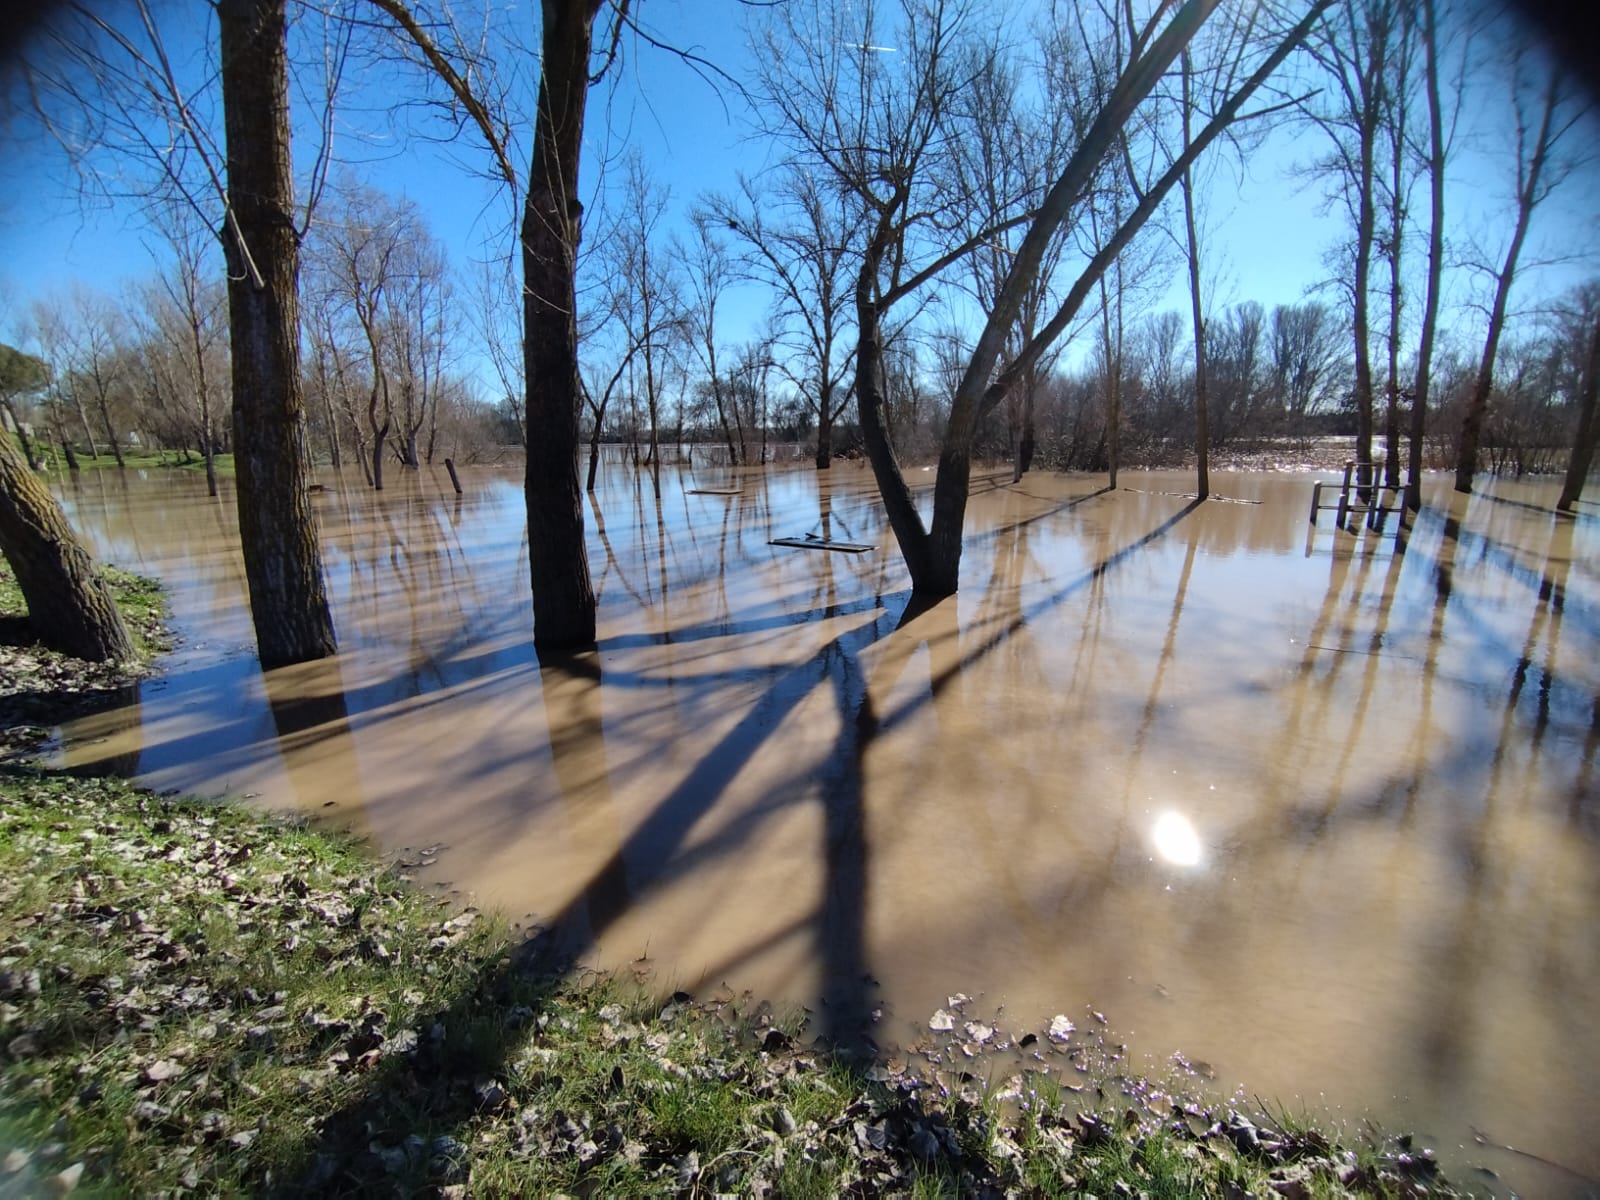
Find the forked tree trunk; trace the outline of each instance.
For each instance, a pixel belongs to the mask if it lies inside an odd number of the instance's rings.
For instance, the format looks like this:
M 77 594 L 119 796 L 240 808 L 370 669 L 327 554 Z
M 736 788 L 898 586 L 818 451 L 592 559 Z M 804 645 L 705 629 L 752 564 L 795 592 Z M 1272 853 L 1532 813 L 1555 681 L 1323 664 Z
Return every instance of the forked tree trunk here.
M 521 229 L 524 311 L 524 369 L 528 439 L 525 479 L 535 648 L 557 652 L 593 647 L 595 639 L 596 600 L 588 568 L 578 470 L 580 388 L 577 355 L 575 260 L 581 210 L 577 188 L 594 14 L 602 0 L 543 0 L 542 55 L 534 145 Z
M 310 502 L 300 373 L 297 301 L 299 245 L 294 220 L 288 113 L 285 0 L 218 0 L 230 223 L 223 238 L 227 258 L 238 510 L 242 550 L 260 661 L 266 669 L 334 654 L 335 637 L 322 574 L 318 537 Z
M 109 590 L 54 499 L 6 438 L 0 435 L 0 549 L 11 566 L 28 609 L 30 626 L 41 642 L 55 650 L 89 661 L 114 661 L 133 657 L 133 644 Z

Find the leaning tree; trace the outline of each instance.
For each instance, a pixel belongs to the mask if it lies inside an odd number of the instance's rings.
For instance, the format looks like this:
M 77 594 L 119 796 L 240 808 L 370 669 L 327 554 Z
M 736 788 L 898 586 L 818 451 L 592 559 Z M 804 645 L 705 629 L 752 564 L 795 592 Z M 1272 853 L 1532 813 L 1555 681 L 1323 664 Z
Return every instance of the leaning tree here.
M 96 570 L 92 558 L 75 535 L 59 506 L 7 437 L 0 432 L 0 551 L 10 565 L 27 606 L 30 628 L 44 645 L 87 661 L 116 661 L 130 658 L 134 651 L 130 636 L 106 584 Z

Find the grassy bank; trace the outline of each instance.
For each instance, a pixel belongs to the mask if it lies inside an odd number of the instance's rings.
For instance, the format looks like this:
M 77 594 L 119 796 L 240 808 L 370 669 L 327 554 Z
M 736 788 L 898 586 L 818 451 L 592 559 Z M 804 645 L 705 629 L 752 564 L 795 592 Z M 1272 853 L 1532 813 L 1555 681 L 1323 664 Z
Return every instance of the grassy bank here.
M 124 449 L 123 464 L 129 470 L 179 470 L 197 472 L 203 477 L 205 469 L 204 459 L 197 454 L 173 451 Z M 65 472 L 67 467 L 64 455 L 59 446 L 36 439 L 31 444 L 36 460 L 41 460 L 46 471 Z M 74 446 L 79 471 L 93 471 L 117 468 L 117 460 L 108 448 L 93 457 Z M 214 466 L 218 477 L 234 478 L 235 473 L 234 456 L 229 453 L 214 455 Z M 5 429 L 0 435 L 9 438 L 20 454 L 21 444 L 14 432 Z
M 14 765 L 0 769 L 0 1195 L 86 1194 L 681 1195 L 1395 1195 L 1442 1189 L 1430 1158 L 1403 1140 L 1374 1138 L 1350 1150 L 1298 1122 L 1239 1112 L 1215 1098 L 1126 1077 L 1095 1054 L 1098 1041 L 1059 1018 L 1049 1029 L 1005 1031 L 939 1013 L 933 1026 L 952 1038 L 946 1062 L 970 1064 L 948 1086 L 919 1079 L 893 1060 L 850 1063 L 808 1042 L 800 1018 L 736 996 L 664 996 L 643 982 L 556 971 L 554 952 L 472 911 L 449 911 L 346 839 L 237 807 L 163 798 L 113 779 L 68 777 Z
M 1079 1114 L 1066 1035 L 1053 1045 L 1055 1067 L 1022 1071 L 1017 1096 L 947 1097 L 911 1078 L 832 1063 L 779 1014 L 731 999 L 659 998 L 641 985 L 545 972 L 490 919 L 443 910 L 345 841 L 236 808 L 166 800 L 112 780 L 60 778 L 17 771 L 0 775 L 0 1147 L 8 1171 L 45 1189 L 70 1182 L 131 1196 L 186 1189 L 212 1193 L 591 1194 L 972 1195 L 987 1187 L 1047 1195 L 1147 1193 L 1151 1196 L 1400 1193 L 1433 1181 L 1432 1162 L 1397 1143 L 1343 1152 L 1318 1133 L 1165 1093 L 1107 1090 L 1099 1117 Z
M 154 669 L 155 657 L 172 646 L 164 621 L 166 613 L 164 595 L 156 583 L 111 567 L 101 567 L 126 621 L 136 649 L 136 659 L 123 663 L 87 663 L 38 645 L 29 629 L 20 590 L 4 557 L 0 555 L 0 763 L 12 761 L 36 748 L 48 735 L 50 728 L 74 718 L 128 702 L 130 688 Z

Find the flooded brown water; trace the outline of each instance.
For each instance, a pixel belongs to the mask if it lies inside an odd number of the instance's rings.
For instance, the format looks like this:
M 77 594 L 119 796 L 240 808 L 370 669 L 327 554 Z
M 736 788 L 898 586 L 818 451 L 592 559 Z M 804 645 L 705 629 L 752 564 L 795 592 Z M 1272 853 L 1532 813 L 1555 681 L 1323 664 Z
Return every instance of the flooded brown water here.
M 1468 501 L 1438 483 L 1403 555 L 1389 538 L 1309 530 L 1310 476 L 1220 475 L 1218 493 L 1254 503 L 1190 503 L 1188 476 L 1130 473 L 1117 493 L 1083 477 L 985 478 L 973 496 L 961 595 L 918 614 L 864 469 L 845 464 L 823 478 L 808 470 L 665 475 L 660 504 L 621 467 L 608 473 L 589 513 L 590 561 L 601 598 L 599 653 L 543 669 L 533 655 L 520 483 L 478 473 L 460 502 L 426 472 L 376 497 L 348 476 L 316 499 L 342 652 L 336 660 L 263 676 L 252 656 L 232 506 L 187 480 L 90 477 L 60 493 L 103 557 L 167 581 L 185 645 L 137 704 L 65 731 L 63 757 L 133 771 L 153 787 L 238 795 L 337 819 L 410 862 L 428 885 L 462 888 L 515 917 L 554 921 L 587 960 L 620 967 L 646 955 L 663 984 L 740 990 L 813 1007 L 818 1030 L 837 1033 L 881 1001 L 887 1041 L 963 990 L 1021 1030 L 1092 1004 L 1154 1069 L 1177 1051 L 1214 1067 L 1217 1084 L 1353 1121 L 1367 1113 L 1436 1142 L 1451 1169 L 1483 1163 L 1534 1194 L 1582 1194 L 1600 1175 L 1600 936 L 1600 505 L 1586 501 L 1576 521 L 1551 517 L 1555 486 L 1498 483 Z M 769 538 L 813 536 L 872 544 L 862 555 L 771 547 Z M 1474 1130 L 1555 1164 L 1472 1144 Z

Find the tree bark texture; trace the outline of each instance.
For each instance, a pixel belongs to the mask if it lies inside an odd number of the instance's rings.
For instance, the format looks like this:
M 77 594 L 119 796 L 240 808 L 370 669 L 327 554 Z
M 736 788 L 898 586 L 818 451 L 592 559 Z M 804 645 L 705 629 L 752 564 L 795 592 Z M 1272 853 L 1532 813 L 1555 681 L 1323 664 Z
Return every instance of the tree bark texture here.
M 534 144 L 520 236 L 524 279 L 524 364 L 527 393 L 527 449 L 525 483 L 536 649 L 561 652 L 591 647 L 595 640 L 596 600 L 588 568 L 578 471 L 580 385 L 578 373 L 574 275 L 581 209 L 577 189 L 593 19 L 600 0 L 543 0 L 542 59 Z
M 30 626 L 41 642 L 54 649 L 87 661 L 123 660 L 133 656 L 133 644 L 109 590 L 50 493 L 5 436 L 0 436 L 0 549 L 11 566 L 28 609 Z
M 260 661 L 265 669 L 323 657 L 335 652 L 334 630 L 323 581 L 318 536 L 309 498 L 297 307 L 299 239 L 294 223 L 286 62 L 285 0 L 219 0 L 228 202 L 232 219 L 222 237 L 227 255 L 238 509 L 242 550 Z

